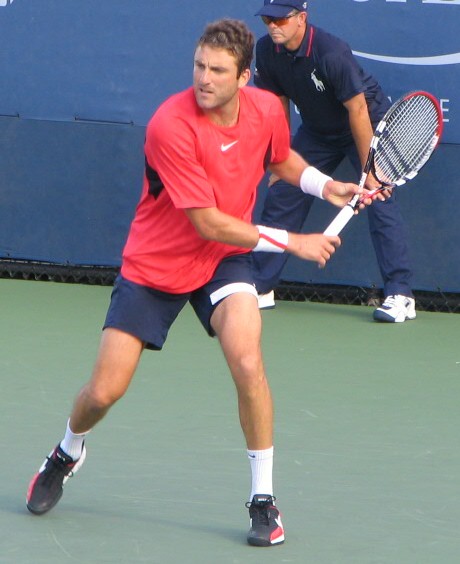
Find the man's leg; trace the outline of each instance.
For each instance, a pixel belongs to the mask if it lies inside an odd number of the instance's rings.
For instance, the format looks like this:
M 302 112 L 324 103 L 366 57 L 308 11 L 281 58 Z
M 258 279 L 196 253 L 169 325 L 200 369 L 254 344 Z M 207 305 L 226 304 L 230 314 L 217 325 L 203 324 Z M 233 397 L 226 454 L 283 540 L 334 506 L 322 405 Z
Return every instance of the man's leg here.
M 218 337 L 237 389 L 240 421 L 248 449 L 257 450 L 271 448 L 273 443 L 273 411 L 271 393 L 265 375 L 260 347 L 261 327 L 261 319 L 257 307 L 257 301 L 254 296 L 248 293 L 241 292 L 229 296 L 217 306 L 211 318 L 211 324 Z
M 63 486 L 69 477 L 73 476 L 83 464 L 86 454 L 84 443 L 84 437 L 98 421 L 102 419 L 113 404 L 124 395 L 135 372 L 144 344 L 137 338 L 116 329 L 106 328 L 103 333 L 97 358 L 91 379 L 81 390 L 76 399 L 69 421 L 64 440 L 52 451 L 30 483 L 27 495 L 27 507 L 32 513 L 40 515 L 48 511 L 57 504 L 63 493 Z M 62 447 L 68 447 L 66 452 Z
M 368 209 L 368 213 L 370 232 L 379 267 L 384 283 L 384 293 L 385 299 L 382 305 L 374 311 L 373 317 L 376 321 L 385 322 L 402 322 L 416 318 L 415 303 L 411 289 L 412 273 L 409 258 L 408 240 L 406 231 L 399 207 L 395 199 L 395 192 L 390 199 L 383 202 L 374 202 Z
M 398 322 L 416 318 L 415 305 L 412 292 L 412 268 L 410 262 L 408 236 L 403 218 L 397 200 L 397 190 L 389 199 L 383 202 L 377 200 L 367 209 L 369 229 L 378 265 L 383 281 L 385 301 L 383 305 L 374 311 L 374 317 L 377 321 Z M 356 170 L 360 174 L 360 162 L 354 146 L 349 149 L 349 156 Z
M 211 318 L 211 324 L 218 337 L 237 389 L 240 422 L 245 437 L 252 471 L 252 482 L 249 508 L 251 523 L 251 528 L 248 535 L 248 543 L 257 546 L 270 546 L 284 542 L 284 532 L 279 512 L 274 503 L 272 479 L 273 457 L 273 409 L 271 393 L 265 374 L 260 346 L 261 330 L 261 319 L 255 296 L 242 292 L 228 296 L 217 306 Z
M 412 297 L 411 282 L 412 274 L 409 260 L 408 239 L 404 223 L 396 199 L 397 195 L 393 194 L 391 198 L 385 202 L 375 201 L 368 209 L 369 227 L 377 259 L 384 283 L 384 296 L 399 294 Z
M 82 388 L 77 397 L 70 418 L 70 427 L 75 434 L 86 433 L 98 422 L 102 419 L 113 404 L 124 395 L 130 383 L 138 364 L 141 353 L 143 349 L 143 344 L 138 338 L 117 329 L 108 328 L 103 331 L 98 355 L 90 381 Z

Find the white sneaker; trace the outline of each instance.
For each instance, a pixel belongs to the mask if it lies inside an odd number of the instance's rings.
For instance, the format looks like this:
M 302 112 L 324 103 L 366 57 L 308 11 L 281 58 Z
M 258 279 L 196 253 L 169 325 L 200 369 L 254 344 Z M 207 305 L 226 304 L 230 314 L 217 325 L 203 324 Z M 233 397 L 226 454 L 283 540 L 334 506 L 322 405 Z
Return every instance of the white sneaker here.
M 415 305 L 415 299 L 401 295 L 391 295 L 386 297 L 386 298 L 381 306 L 375 310 L 373 316 L 375 321 L 396 323 L 414 319 L 416 318 Z
M 275 306 L 274 291 L 271 291 L 265 294 L 258 294 L 258 305 L 259 309 L 263 310 L 267 309 L 271 309 L 275 308 Z

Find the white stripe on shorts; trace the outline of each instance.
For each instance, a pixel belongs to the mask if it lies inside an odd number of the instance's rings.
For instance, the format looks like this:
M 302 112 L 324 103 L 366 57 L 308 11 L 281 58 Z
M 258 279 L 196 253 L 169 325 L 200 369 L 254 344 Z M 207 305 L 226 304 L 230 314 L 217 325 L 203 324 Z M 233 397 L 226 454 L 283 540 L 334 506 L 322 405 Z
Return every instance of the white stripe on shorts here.
M 257 297 L 258 295 L 255 286 L 248 283 L 232 283 L 224 286 L 220 288 L 214 292 L 210 295 L 211 304 L 214 305 L 221 300 L 233 294 L 240 292 L 246 292 L 251 294 Z

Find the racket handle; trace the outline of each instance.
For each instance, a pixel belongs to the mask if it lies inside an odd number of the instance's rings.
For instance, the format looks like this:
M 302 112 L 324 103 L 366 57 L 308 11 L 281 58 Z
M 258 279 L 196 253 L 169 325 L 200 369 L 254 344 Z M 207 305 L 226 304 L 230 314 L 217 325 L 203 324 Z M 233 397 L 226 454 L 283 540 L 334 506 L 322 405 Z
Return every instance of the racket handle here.
M 342 230 L 354 215 L 354 208 L 348 203 L 336 216 L 326 229 L 323 234 L 327 236 L 334 236 L 339 235 Z

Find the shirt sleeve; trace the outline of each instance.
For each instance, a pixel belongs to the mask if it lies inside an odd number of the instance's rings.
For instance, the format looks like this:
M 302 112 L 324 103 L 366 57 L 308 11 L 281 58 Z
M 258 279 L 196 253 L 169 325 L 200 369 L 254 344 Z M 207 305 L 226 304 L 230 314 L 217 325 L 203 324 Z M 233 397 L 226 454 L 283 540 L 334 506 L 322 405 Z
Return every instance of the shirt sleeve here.
M 208 180 L 205 170 L 198 160 L 196 146 L 197 141 L 196 133 L 189 123 L 179 116 L 171 115 L 159 109 L 150 122 L 147 128 L 145 146 L 145 155 L 148 163 L 158 174 L 162 183 L 176 208 L 191 208 L 216 207 L 216 202 L 213 189 Z

